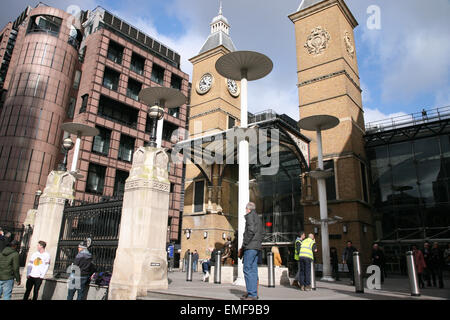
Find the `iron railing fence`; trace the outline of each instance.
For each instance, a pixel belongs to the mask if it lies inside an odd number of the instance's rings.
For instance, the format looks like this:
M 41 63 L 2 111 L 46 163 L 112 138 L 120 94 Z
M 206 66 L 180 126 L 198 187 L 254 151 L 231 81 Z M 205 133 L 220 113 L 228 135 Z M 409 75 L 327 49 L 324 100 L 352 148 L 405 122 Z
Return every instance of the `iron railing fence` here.
M 78 251 L 78 244 L 82 241 L 91 240 L 91 245 L 89 249 L 93 256 L 93 262 L 97 268 L 98 272 L 108 271 L 112 272 L 116 252 L 118 244 L 123 199 L 107 199 L 103 198 L 101 202 L 95 203 L 75 202 L 71 205 L 67 204 L 64 211 L 54 271 L 54 277 L 67 277 L 66 269 L 73 263 Z

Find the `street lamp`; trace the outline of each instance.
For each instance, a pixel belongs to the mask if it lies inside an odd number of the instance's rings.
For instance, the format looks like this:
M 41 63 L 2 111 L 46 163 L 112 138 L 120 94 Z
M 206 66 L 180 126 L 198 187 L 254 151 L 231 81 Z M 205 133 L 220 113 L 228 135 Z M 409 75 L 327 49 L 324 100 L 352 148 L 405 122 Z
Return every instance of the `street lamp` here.
M 67 138 L 63 141 L 64 157 L 63 163 L 59 164 L 58 169 L 58 171 L 67 171 L 67 164 L 68 152 L 73 149 L 74 145 L 73 141 L 69 138 Z
M 218 59 L 216 63 L 216 70 L 222 76 L 231 80 L 241 81 L 241 120 L 240 118 L 241 128 L 248 128 L 248 81 L 258 80 L 268 75 L 273 70 L 273 62 L 266 56 L 257 52 L 247 51 L 236 51 L 225 55 Z M 245 220 L 244 216 L 246 206 L 250 200 L 249 181 L 249 142 L 244 140 L 239 143 L 239 185 L 238 216 L 238 242 L 239 248 L 242 247 L 243 239 L 243 235 L 245 227 Z M 238 260 L 238 277 L 234 284 L 241 286 L 245 285 L 242 260 Z
M 37 190 L 35 194 L 34 206 L 33 207 L 34 210 L 38 209 L 39 201 L 41 194 L 42 196 L 42 192 L 41 190 Z
M 150 141 L 149 146 L 154 148 L 161 147 L 163 121 L 164 115 L 164 108 L 175 108 L 185 104 L 187 99 L 186 96 L 177 89 L 162 87 L 152 87 L 143 89 L 139 94 L 139 100 L 140 102 L 149 106 L 148 113 L 149 116 L 152 121 L 152 126 L 150 134 Z
M 326 179 L 334 174 L 329 170 L 324 170 L 322 140 L 322 131 L 331 129 L 339 125 L 339 119 L 333 116 L 325 115 L 316 115 L 300 120 L 299 125 L 302 130 L 311 131 L 316 131 L 317 137 L 318 159 L 318 168 L 310 173 L 311 177 L 317 180 L 320 206 L 322 254 L 323 260 L 323 274 L 322 281 L 334 281 L 331 275 L 330 253 L 329 246 L 329 235 L 328 226 L 333 219 L 328 219 L 328 212 L 326 188 Z
M 99 135 L 100 131 L 96 128 L 85 124 L 80 123 L 76 123 L 70 122 L 72 123 L 65 123 L 61 126 L 62 130 L 63 130 L 69 133 L 77 136 L 75 146 L 74 154 L 71 168 L 70 173 L 74 175 L 78 178 L 82 177 L 77 174 L 77 168 L 76 168 L 78 160 L 81 143 L 81 137 L 91 137 Z M 68 139 L 63 140 L 67 141 L 68 144 Z M 67 169 L 63 170 L 66 171 Z

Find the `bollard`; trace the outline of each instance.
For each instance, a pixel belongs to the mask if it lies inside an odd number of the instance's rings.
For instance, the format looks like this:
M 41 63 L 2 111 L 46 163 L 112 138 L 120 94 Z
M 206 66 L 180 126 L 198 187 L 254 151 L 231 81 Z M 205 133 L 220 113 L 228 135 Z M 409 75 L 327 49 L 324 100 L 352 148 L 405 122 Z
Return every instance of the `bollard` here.
M 314 262 L 315 261 L 311 260 L 311 288 L 312 290 L 316 290 L 317 287 L 316 286 L 315 268 Z
M 268 264 L 268 287 L 271 288 L 275 288 L 275 273 L 274 260 L 274 256 L 272 252 L 270 252 L 267 254 Z
M 415 266 L 413 252 L 409 250 L 406 254 L 407 263 L 409 279 L 411 291 L 411 296 L 418 296 L 422 295 L 420 293 L 418 281 L 417 274 Z
M 360 260 L 360 256 L 359 252 L 354 252 L 353 255 L 354 275 L 355 292 L 358 293 L 364 293 L 364 286 L 362 276 Z
M 189 252 L 188 259 L 187 263 L 188 262 L 186 266 L 186 281 L 191 282 L 192 282 L 192 271 L 193 273 L 192 266 L 192 258 L 193 254 Z
M 214 283 L 217 284 L 221 284 L 221 252 L 220 250 L 216 252 L 215 262 L 214 279 Z

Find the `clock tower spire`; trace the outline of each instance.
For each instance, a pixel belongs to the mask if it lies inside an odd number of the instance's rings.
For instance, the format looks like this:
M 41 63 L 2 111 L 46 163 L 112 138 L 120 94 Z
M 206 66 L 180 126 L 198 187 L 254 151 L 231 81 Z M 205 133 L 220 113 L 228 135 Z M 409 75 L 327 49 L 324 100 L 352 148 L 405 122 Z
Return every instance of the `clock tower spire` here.
M 231 27 L 228 20 L 223 14 L 222 2 L 221 1 L 218 15 L 213 18 L 210 24 L 210 33 L 198 55 L 190 59 L 193 69 L 189 124 L 189 138 L 192 139 L 224 131 L 240 124 L 240 82 L 224 78 L 217 72 L 215 67 L 217 60 L 228 53 L 236 51 L 236 48 L 230 36 Z M 220 164 L 207 165 L 206 163 L 186 163 L 185 195 L 182 230 L 189 230 L 189 237 L 182 237 L 181 247 L 183 253 L 188 249 L 197 248 L 201 259 L 209 259 L 208 249 L 224 241 L 224 237 L 233 236 L 237 227 L 238 214 L 237 204 L 229 201 L 232 194 L 237 198 L 238 186 L 234 183 L 230 183 L 237 167 Z

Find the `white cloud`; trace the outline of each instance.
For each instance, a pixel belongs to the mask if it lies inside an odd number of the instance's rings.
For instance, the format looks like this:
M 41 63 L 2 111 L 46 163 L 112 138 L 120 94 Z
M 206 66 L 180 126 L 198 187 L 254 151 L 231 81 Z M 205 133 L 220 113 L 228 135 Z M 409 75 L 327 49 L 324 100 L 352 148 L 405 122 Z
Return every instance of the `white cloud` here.
M 377 108 L 375 109 L 365 108 L 364 111 L 364 116 L 366 124 L 373 122 L 381 121 L 383 120 L 387 121 L 392 118 L 400 117 L 404 117 L 408 116 L 407 114 L 403 112 L 399 112 L 390 114 L 386 114 L 382 112 Z

